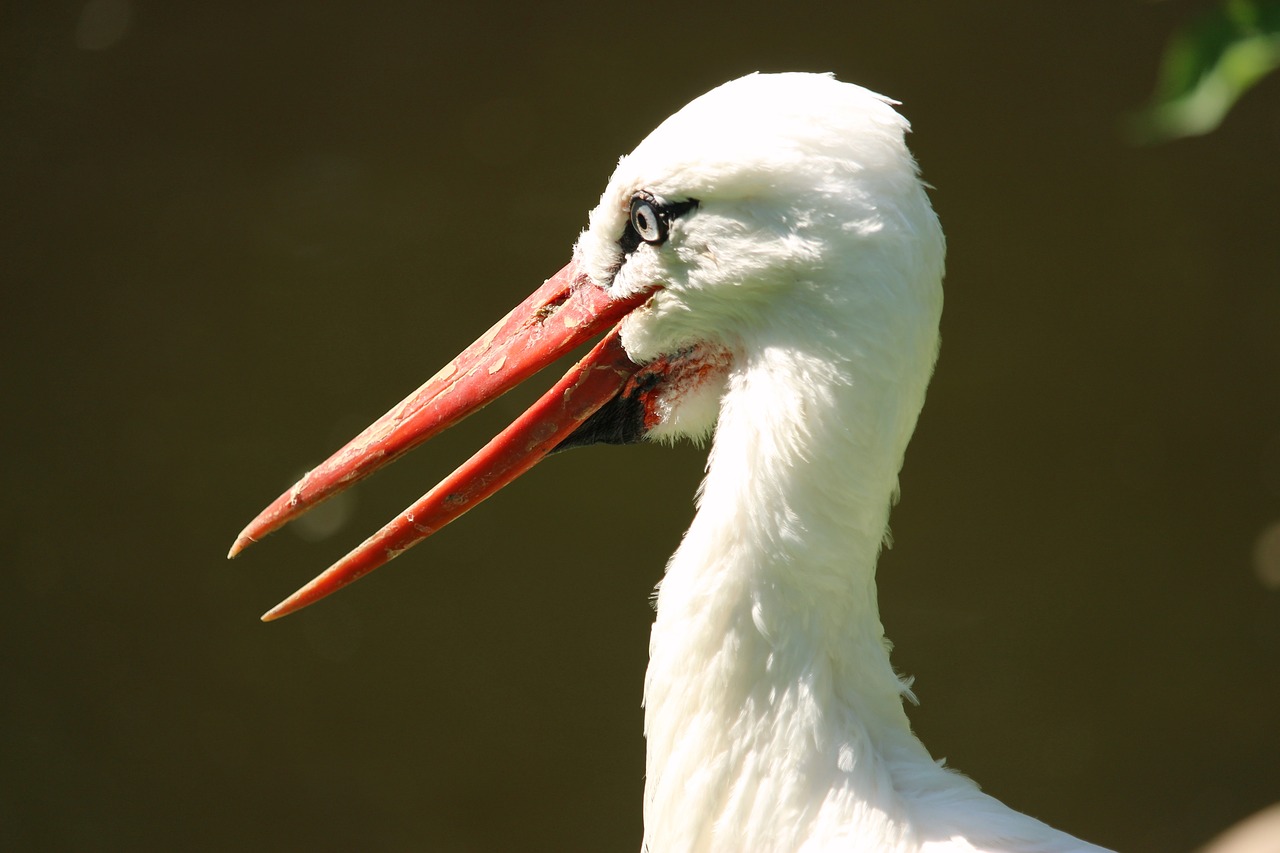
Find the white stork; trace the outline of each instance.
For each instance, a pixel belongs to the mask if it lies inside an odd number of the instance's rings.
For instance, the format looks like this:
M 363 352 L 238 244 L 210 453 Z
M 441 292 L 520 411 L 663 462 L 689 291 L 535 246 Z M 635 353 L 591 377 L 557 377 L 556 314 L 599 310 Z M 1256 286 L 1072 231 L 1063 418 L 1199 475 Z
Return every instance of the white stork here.
M 938 349 L 945 240 L 903 138 L 909 126 L 885 97 L 821 74 L 750 75 L 714 89 L 671 116 L 620 162 L 565 267 L 431 380 L 268 507 L 240 536 L 231 554 L 458 420 L 597 333 L 607 334 L 550 392 L 461 468 L 345 558 L 263 617 L 278 619 L 379 566 L 515 478 L 554 449 L 591 442 L 714 436 L 695 518 L 661 581 L 644 692 L 647 745 L 644 848 L 652 853 L 695 851 L 1099 851 L 1002 804 L 933 759 L 911 731 L 902 703 L 909 690 L 893 668 L 878 611 L 874 572 L 906 447 L 921 408 Z

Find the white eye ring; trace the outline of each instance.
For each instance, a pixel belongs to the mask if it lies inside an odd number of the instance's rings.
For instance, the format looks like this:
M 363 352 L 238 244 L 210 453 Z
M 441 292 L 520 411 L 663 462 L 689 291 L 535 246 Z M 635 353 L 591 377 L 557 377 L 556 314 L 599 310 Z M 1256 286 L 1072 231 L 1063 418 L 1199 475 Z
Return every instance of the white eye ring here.
M 632 199 L 630 210 L 631 225 L 640 238 L 647 243 L 660 243 L 666 238 L 666 224 L 655 205 L 647 199 L 638 196 Z

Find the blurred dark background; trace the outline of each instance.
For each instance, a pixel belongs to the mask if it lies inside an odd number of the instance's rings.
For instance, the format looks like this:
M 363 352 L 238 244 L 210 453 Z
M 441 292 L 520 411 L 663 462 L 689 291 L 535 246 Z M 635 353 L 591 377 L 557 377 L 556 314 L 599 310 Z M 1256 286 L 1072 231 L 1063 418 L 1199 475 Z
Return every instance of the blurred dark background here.
M 1126 141 L 1125 119 L 1150 96 L 1166 41 L 1208 4 L 1109 0 L 1071 3 L 404 3 L 184 4 L 99 0 L 7 4 L 0 14 L 0 253 L 6 446 L 0 645 L 0 844 L 8 849 L 637 850 L 641 833 L 642 695 L 652 588 L 690 517 L 703 451 L 599 447 L 558 456 L 399 562 L 321 605 L 271 626 L 256 617 L 406 505 L 508 421 L 545 384 L 511 396 L 358 489 L 350 498 L 228 563 L 222 558 L 239 528 L 283 488 L 433 372 L 563 262 L 616 161 L 664 117 L 713 85 L 753 70 L 828 70 L 899 99 L 950 243 L 942 357 L 907 465 L 880 578 L 884 624 L 923 703 L 910 714 L 926 746 L 1013 806 L 1093 841 L 1131 851 L 1187 850 L 1280 796 L 1280 77 L 1262 80 L 1211 134 L 1142 148 Z M 573 518 L 575 542 L 556 531 Z

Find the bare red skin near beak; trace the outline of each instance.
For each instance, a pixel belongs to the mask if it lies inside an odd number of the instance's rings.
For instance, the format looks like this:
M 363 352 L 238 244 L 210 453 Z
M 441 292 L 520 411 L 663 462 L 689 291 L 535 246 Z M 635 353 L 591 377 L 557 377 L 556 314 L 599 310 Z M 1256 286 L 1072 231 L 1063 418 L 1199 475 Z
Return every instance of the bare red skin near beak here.
M 351 485 L 480 408 L 596 334 L 617 325 L 621 318 L 647 301 L 657 287 L 614 301 L 571 262 L 431 379 L 268 506 L 238 537 L 229 556 Z M 529 410 L 433 490 L 347 556 L 263 617 L 268 622 L 308 605 L 373 570 L 459 516 L 532 467 L 618 391 L 638 367 L 626 357 L 615 328 Z

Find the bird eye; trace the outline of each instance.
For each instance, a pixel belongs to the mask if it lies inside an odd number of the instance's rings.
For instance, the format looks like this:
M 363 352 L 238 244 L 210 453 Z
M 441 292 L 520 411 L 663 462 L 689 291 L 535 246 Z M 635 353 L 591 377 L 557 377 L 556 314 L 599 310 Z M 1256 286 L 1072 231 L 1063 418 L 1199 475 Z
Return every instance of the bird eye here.
M 698 199 L 691 199 L 675 202 L 668 202 L 647 192 L 640 192 L 632 197 L 630 204 L 630 213 L 626 228 L 618 242 L 625 255 L 631 255 L 643 242 L 657 246 L 665 242 L 669 234 L 670 223 L 698 206 Z
M 667 235 L 667 223 L 662 213 L 652 200 L 641 196 L 636 196 L 631 200 L 630 213 L 632 227 L 643 241 L 654 244 L 663 242 Z

